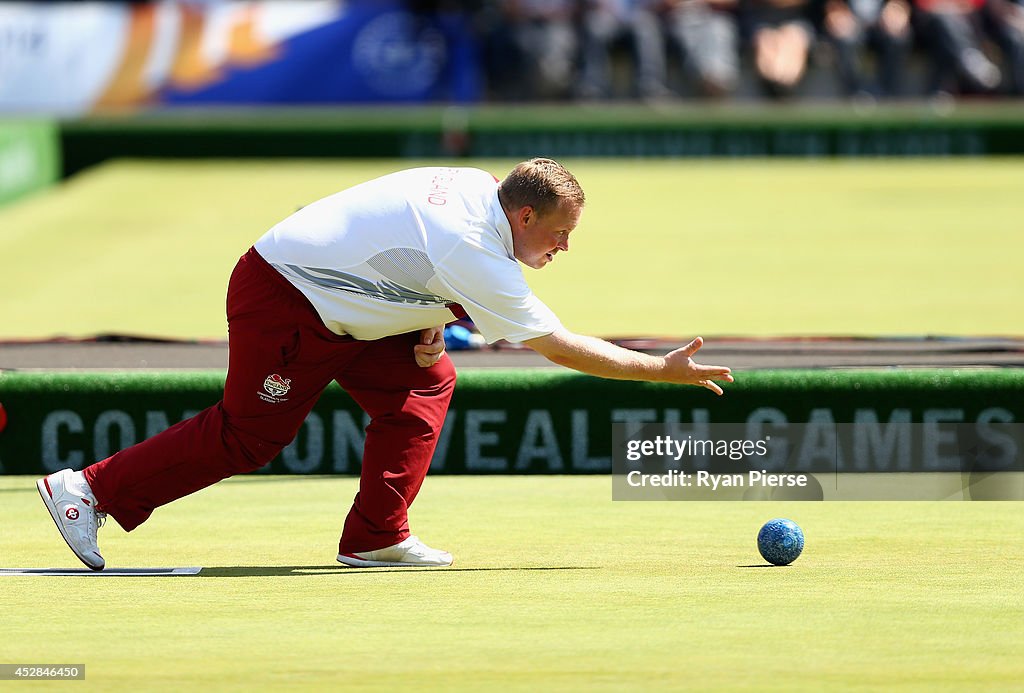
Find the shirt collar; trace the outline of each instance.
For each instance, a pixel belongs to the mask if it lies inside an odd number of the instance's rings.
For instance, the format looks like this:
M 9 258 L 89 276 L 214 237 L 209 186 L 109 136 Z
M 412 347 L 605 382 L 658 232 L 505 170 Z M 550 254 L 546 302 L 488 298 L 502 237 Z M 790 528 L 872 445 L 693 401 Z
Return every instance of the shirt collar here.
M 495 189 L 490 209 L 491 223 L 496 229 L 500 238 L 505 246 L 510 259 L 515 259 L 513 239 L 510 223 L 498 197 L 497 187 Z

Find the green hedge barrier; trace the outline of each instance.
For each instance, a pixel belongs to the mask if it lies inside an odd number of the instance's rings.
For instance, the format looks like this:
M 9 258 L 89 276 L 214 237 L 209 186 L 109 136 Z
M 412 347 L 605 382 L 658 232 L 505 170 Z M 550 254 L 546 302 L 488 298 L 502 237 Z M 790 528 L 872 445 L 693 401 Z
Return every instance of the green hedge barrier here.
M 461 375 L 432 466 L 432 474 L 581 474 L 610 472 L 611 424 L 678 423 L 684 428 L 693 422 L 738 423 L 757 421 L 784 423 L 875 421 L 880 427 L 893 420 L 966 422 L 1024 422 L 1024 369 L 779 370 L 742 372 L 721 399 L 699 388 L 601 380 L 559 370 L 466 369 Z M 7 428 L 0 433 L 0 472 L 7 474 L 39 474 L 68 466 L 79 468 L 152 435 L 218 401 L 224 381 L 224 372 L 106 373 L 0 372 L 0 400 L 7 414 Z M 323 395 L 294 442 L 263 471 L 272 473 L 313 474 L 358 474 L 365 415 L 340 388 L 333 384 Z
M 70 120 L 61 124 L 65 176 L 110 158 L 267 158 L 271 157 L 382 158 L 524 158 L 541 154 L 559 157 L 758 157 L 967 156 L 1024 154 L 1024 104 L 998 102 L 989 104 L 905 105 L 856 110 L 846 105 L 679 106 L 656 108 L 634 105 L 614 105 L 432 107 L 180 110 Z

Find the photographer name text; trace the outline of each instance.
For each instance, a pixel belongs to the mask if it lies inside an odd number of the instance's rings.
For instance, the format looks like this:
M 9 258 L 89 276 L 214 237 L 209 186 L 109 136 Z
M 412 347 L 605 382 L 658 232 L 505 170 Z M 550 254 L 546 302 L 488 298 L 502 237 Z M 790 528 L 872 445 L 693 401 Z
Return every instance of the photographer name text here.
M 702 470 L 691 473 L 679 470 L 672 470 L 659 474 L 648 474 L 638 471 L 631 471 L 626 476 L 627 484 L 632 487 L 661 487 L 706 488 L 713 490 L 721 488 L 762 488 L 807 487 L 808 475 L 801 473 L 770 473 L 765 470 L 754 470 L 741 474 L 717 474 Z

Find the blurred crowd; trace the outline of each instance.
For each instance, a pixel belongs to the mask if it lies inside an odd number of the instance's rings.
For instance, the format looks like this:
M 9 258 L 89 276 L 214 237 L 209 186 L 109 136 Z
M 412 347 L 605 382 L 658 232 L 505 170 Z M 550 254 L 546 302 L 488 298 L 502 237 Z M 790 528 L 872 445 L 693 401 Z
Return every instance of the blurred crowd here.
M 423 8 L 469 11 L 479 39 L 489 98 L 506 101 L 597 100 L 631 98 L 660 101 L 695 97 L 730 98 L 743 88 L 765 97 L 782 98 L 800 93 L 809 70 L 827 75 L 834 95 L 872 99 L 897 99 L 948 94 L 956 96 L 1024 96 L 1024 0 L 481 0 L 475 3 L 416 2 Z

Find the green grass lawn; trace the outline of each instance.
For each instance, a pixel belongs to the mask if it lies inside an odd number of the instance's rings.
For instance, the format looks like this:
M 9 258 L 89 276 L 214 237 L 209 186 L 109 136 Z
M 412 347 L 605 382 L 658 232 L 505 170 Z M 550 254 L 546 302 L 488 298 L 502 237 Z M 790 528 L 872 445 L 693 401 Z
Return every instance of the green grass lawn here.
M 195 577 L 0 576 L 6 636 L 0 650 L 3 662 L 85 663 L 89 690 L 425 689 L 595 690 L 1006 690 L 1024 685 L 1024 591 L 1020 580 L 1024 517 L 1013 503 L 612 503 L 609 477 L 431 477 L 413 511 L 413 527 L 427 543 L 450 549 L 457 558 L 452 570 L 353 570 L 335 564 L 337 534 L 357 483 L 351 478 L 238 477 L 158 510 L 150 521 L 129 536 L 112 523 L 99 534 L 108 566 L 205 566 Z M 0 477 L 1 567 L 77 567 L 26 477 Z M 789 568 L 763 567 L 754 542 L 760 524 L 774 516 L 788 516 L 805 528 L 805 553 Z
M 1024 291 L 1021 189 L 1024 159 L 801 161 L 567 160 L 587 191 L 589 203 L 569 253 L 541 272 L 528 271 L 529 282 L 573 330 L 604 335 L 951 334 L 1021 334 L 1020 301 Z M 184 162 L 117 161 L 86 172 L 51 190 L 0 210 L 0 316 L 0 338 L 127 332 L 166 336 L 221 338 L 225 335 L 223 306 L 226 282 L 235 261 L 269 227 L 304 204 L 368 178 L 422 162 L 234 161 Z M 514 161 L 479 161 L 471 163 L 503 175 Z

